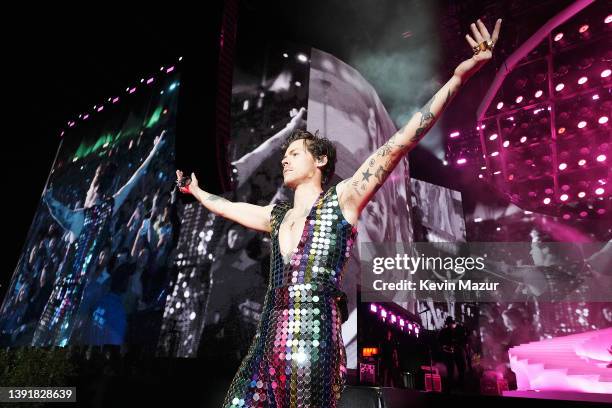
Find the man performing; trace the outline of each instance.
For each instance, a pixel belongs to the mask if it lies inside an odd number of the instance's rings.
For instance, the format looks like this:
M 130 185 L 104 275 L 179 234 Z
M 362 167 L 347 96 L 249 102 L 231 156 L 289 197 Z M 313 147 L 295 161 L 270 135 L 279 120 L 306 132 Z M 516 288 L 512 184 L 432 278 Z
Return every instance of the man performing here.
M 76 252 L 67 271 L 59 278 L 46 305 L 32 340 L 32 346 L 46 346 L 53 345 L 64 346 L 69 343 L 74 325 L 74 318 L 79 307 L 92 261 L 97 260 L 100 251 L 110 240 L 110 228 L 113 215 L 117 213 L 135 186 L 145 173 L 151 161 L 164 143 L 164 132 L 155 138 L 154 145 L 148 156 L 127 182 L 113 195 L 110 190 L 115 179 L 117 166 L 111 162 L 104 162 L 98 166 L 87 194 L 83 208 L 71 210 L 53 198 L 51 189 L 46 191 L 43 199 L 53 217 L 65 230 L 69 230 L 76 239 Z
M 231 202 L 202 190 L 194 174 L 184 179 L 182 171 L 176 171 L 181 192 L 192 194 L 210 211 L 250 228 L 271 233 L 272 249 L 269 284 L 257 333 L 227 393 L 223 407 L 336 407 L 346 376 L 346 358 L 341 335 L 341 319 L 335 296 L 340 290 L 343 270 L 356 237 L 356 225 L 361 212 L 398 163 L 419 141 L 433 125 L 462 85 L 490 59 L 500 30 L 501 20 L 497 20 L 492 36 L 480 20 L 471 26 L 472 36 L 465 35 L 474 55 L 457 66 L 452 77 L 409 122 L 367 159 L 351 177 L 324 191 L 322 187 L 334 173 L 336 156 L 334 147 L 329 139 L 298 130 L 286 139 L 282 161 L 284 184 L 294 191 L 293 205 L 283 202 L 265 206 Z

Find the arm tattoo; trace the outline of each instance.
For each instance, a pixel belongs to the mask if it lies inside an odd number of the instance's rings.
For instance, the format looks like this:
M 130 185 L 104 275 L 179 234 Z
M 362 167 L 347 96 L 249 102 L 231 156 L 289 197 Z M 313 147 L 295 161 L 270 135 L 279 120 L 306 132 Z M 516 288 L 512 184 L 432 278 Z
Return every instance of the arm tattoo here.
M 387 169 L 387 165 L 383 166 L 379 166 L 374 175 L 376 177 L 378 185 L 382 185 L 387 178 L 391 172 Z
M 396 135 L 394 135 L 377 151 L 377 155 L 381 157 L 387 156 L 388 155 L 396 148 L 401 150 L 406 146 L 402 144 L 396 144 Z M 372 159 L 370 162 L 370 166 L 373 166 L 374 163 Z
M 356 193 L 360 196 L 362 196 L 362 194 L 359 190 L 358 188 L 359 182 L 358 180 L 354 180 L 352 183 L 353 188 Z
M 431 111 L 431 107 L 435 99 L 436 95 L 435 94 L 419 112 L 421 115 L 419 126 L 416 131 L 414 136 L 412 137 L 411 141 L 416 143 L 422 138 L 429 129 L 433 123 L 435 116 Z M 446 98 L 441 109 L 441 112 L 449 102 L 454 92 L 449 88 Z
M 362 180 L 366 182 L 368 182 L 370 177 L 372 176 L 368 168 L 365 172 L 362 172 Z

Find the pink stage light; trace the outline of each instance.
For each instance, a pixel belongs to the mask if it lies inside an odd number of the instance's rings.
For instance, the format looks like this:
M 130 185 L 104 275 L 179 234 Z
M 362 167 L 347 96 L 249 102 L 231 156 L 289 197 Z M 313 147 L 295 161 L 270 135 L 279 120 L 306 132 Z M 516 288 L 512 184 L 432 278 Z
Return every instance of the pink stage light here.
M 606 24 L 610 24 L 608 23 L 612 22 L 612 14 L 610 15 L 609 15 L 604 19 L 604 23 Z
M 581 34 L 586 32 L 587 30 L 588 32 L 589 26 L 590 25 L 585 25 L 587 24 L 583 25 L 579 28 L 579 33 L 581 33 Z
M 560 196 L 560 200 L 563 201 L 567 201 L 569 197 L 567 194 L 563 194 Z
M 606 124 L 608 121 L 609 120 L 607 116 L 603 116 L 599 118 L 598 121 L 599 124 Z
M 610 75 L 612 71 L 609 69 L 607 69 L 601 72 L 601 76 L 602 78 L 606 78 L 606 77 L 610 76 Z
M 600 155 L 598 155 L 596 159 L 599 162 L 604 162 L 606 159 L 607 158 L 606 155 L 602 154 Z
M 524 143 L 527 139 L 524 135 L 522 138 L 521 136 L 520 143 Z
M 578 84 L 582 85 L 583 84 L 587 82 L 588 80 L 588 78 L 586 77 L 582 77 L 578 80 Z
M 155 78 L 149 78 L 146 83 L 148 84 L 146 85 L 148 85 L 152 83 L 153 83 L 154 79 Z
M 580 216 L 584 218 L 585 217 L 589 214 L 585 211 L 581 211 L 579 214 Z
M 584 198 L 586 195 L 586 193 L 582 191 L 578 193 L 578 197 L 580 198 Z
M 556 85 L 555 89 L 558 93 L 559 92 L 564 89 L 564 84 L 562 83 L 560 83 Z
M 563 37 L 563 33 L 559 32 L 561 33 L 556 34 L 554 38 L 555 43 L 556 42 L 560 41 Z
M 537 98 L 541 97 L 543 93 L 543 91 L 542 90 L 538 90 L 537 92 L 536 90 L 535 97 Z
M 466 163 L 466 159 L 465 158 L 461 158 L 457 160 L 457 164 L 462 165 L 460 164 L 464 164 Z
M 597 214 L 601 215 L 605 213 L 606 211 L 605 209 L 601 208 L 597 210 Z
M 175 67 L 174 66 L 172 66 L 170 67 L 166 70 L 167 75 L 168 74 L 174 71 Z
M 604 189 L 600 187 L 599 189 L 598 187 L 595 191 L 595 194 L 600 195 L 602 195 L 603 194 L 605 190 Z
M 598 94 L 594 94 L 592 97 L 593 100 L 597 100 L 599 99 L 599 95 Z
M 604 367 L 609 363 L 610 355 L 608 349 L 610 345 L 609 341 L 612 336 L 612 328 L 604 329 L 526 343 L 510 348 L 508 352 L 511 370 L 516 374 L 517 390 L 531 390 L 563 392 L 611 394 L 612 390 L 612 383 L 605 380 L 609 370 Z M 569 214 L 564 214 L 563 219 L 571 218 Z
M 565 163 L 561 163 L 559 166 L 559 170 L 565 170 L 567 168 L 567 164 Z
M 133 94 L 136 90 L 136 87 L 129 89 L 129 94 Z
M 459 136 L 460 136 L 460 132 L 456 131 L 451 133 L 450 132 L 450 136 L 451 138 L 455 138 Z
M 580 121 L 577 126 L 577 127 L 581 129 L 585 127 L 586 127 L 587 124 L 586 121 Z
M 497 139 L 498 135 L 496 134 L 492 134 L 489 138 L 490 141 L 492 141 L 496 139 Z
M 500 110 L 503 108 L 504 104 L 503 102 L 499 102 L 497 105 L 497 109 Z
M 113 99 L 112 102 L 113 104 L 118 102 L 120 98 L 118 97 L 117 97 Z
M 565 220 L 569 220 L 571 217 L 571 215 L 566 213 L 567 214 L 564 214 L 562 218 Z
M 578 165 L 580 166 L 584 166 L 586 164 L 586 160 L 582 159 L 578 161 Z
M 503 147 L 508 147 L 509 145 L 509 141 L 504 141 L 503 143 Z
M 523 97 L 522 96 L 518 96 L 516 99 L 516 103 L 521 103 L 523 101 Z
M 544 198 L 543 203 L 546 205 L 550 204 L 551 200 L 549 197 L 545 197 L 547 198 Z
M 377 306 L 375 304 L 371 304 L 370 307 L 370 311 L 375 312 L 377 312 Z

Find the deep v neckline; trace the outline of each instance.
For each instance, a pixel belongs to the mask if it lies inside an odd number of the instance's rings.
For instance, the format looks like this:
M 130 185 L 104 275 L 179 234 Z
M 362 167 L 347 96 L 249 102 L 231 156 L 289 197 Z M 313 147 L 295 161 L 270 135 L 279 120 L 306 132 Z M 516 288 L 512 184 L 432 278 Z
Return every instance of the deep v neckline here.
M 281 241 L 280 237 L 281 229 L 279 224 L 279 227 L 277 237 L 277 241 L 279 248 L 279 252 L 282 258 L 284 265 L 289 265 L 293 259 L 294 256 L 298 253 L 301 246 L 303 242 L 301 238 L 304 236 L 304 233 L 308 225 L 308 222 L 313 211 L 322 198 L 324 191 L 321 191 L 311 207 L 309 212 L 305 219 L 301 234 L 297 244 L 289 253 L 285 254 L 282 253 L 280 242 Z M 283 222 L 286 215 L 289 209 L 283 214 L 283 218 L 281 221 L 281 226 Z M 290 255 L 291 256 L 288 262 L 285 262 L 286 257 Z

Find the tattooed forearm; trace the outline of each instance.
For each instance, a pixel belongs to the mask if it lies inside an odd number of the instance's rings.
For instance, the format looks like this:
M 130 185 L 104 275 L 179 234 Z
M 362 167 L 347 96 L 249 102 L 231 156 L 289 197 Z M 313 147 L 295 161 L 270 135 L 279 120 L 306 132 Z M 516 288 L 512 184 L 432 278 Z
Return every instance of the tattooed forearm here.
M 384 157 L 390 155 L 393 151 L 402 150 L 406 145 L 397 143 L 396 140 L 397 135 L 393 135 L 384 145 L 379 148 L 377 152 L 377 156 Z M 374 166 L 373 159 L 370 162 L 370 166 Z
M 367 182 L 369 181 L 369 179 L 372 175 L 369 170 L 368 168 L 365 172 L 362 172 L 362 181 Z
M 421 116 L 419 122 L 419 126 L 416 130 L 414 135 L 411 139 L 411 142 L 415 143 L 419 141 L 432 126 L 436 118 L 436 116 L 431 112 L 431 108 L 436 97 L 435 94 L 419 112 Z M 449 88 L 445 99 L 439 111 L 438 117 L 453 97 L 453 90 Z

